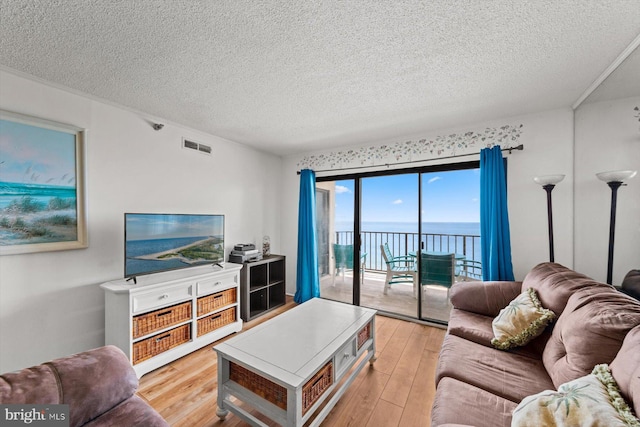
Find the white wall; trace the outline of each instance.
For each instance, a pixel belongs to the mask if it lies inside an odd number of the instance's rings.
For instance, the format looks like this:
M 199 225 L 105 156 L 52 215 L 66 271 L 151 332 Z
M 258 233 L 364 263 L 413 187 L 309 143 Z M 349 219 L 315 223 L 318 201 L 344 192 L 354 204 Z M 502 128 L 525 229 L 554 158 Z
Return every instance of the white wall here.
M 640 97 L 636 97 L 584 104 L 576 110 L 575 123 L 576 147 L 575 151 L 576 175 L 575 181 L 576 191 L 576 223 L 575 227 L 576 269 L 581 272 L 599 281 L 606 281 L 607 266 L 611 193 L 611 189 L 594 175 L 599 172 L 613 170 L 640 170 L 640 122 L 635 107 L 640 107 Z M 628 270 L 640 268 L 640 177 L 636 176 L 618 190 L 613 272 L 613 284 L 619 286 Z
M 281 159 L 220 138 L 168 123 L 161 131 L 152 130 L 147 116 L 101 102 L 0 70 L 0 108 L 11 111 L 87 128 L 86 171 L 89 249 L 6 256 L 0 257 L 0 371 L 10 371 L 104 344 L 104 297 L 99 283 L 123 277 L 124 253 L 123 212 L 218 213 L 226 215 L 226 253 L 237 243 L 255 242 L 260 245 L 264 234 L 271 236 L 272 252 L 280 253 L 280 179 Z M 180 148 L 182 136 L 213 146 L 213 157 Z
M 334 158 L 337 151 L 356 150 L 365 147 L 378 147 L 406 141 L 430 140 L 455 133 L 460 134 L 468 131 L 481 132 L 484 128 L 523 124 L 522 132 L 518 142 L 525 144 L 524 152 L 517 151 L 508 156 L 508 198 L 514 274 L 520 281 L 532 267 L 541 262 L 549 260 L 548 247 L 546 193 L 541 187 L 533 182 L 533 176 L 562 173 L 567 177 L 553 190 L 555 261 L 573 267 L 573 113 L 571 109 L 561 109 L 536 114 L 507 118 L 469 125 L 463 128 L 445 129 L 426 135 L 401 136 L 391 141 L 380 141 L 358 147 L 345 147 L 340 149 L 285 157 L 282 170 L 283 224 L 297 224 L 299 184 L 296 173 L 302 160 L 310 155 L 323 155 Z M 288 269 L 287 284 L 288 292 L 295 293 L 297 237 L 296 231 L 282 234 L 282 251 L 288 255 Z M 388 163 L 393 168 L 393 159 L 384 159 L 381 163 Z M 459 161 L 468 161 L 478 157 L 462 157 Z M 472 151 L 477 152 L 483 147 L 475 145 Z M 336 172 L 343 175 L 352 171 Z M 323 172 L 322 176 L 332 175 Z

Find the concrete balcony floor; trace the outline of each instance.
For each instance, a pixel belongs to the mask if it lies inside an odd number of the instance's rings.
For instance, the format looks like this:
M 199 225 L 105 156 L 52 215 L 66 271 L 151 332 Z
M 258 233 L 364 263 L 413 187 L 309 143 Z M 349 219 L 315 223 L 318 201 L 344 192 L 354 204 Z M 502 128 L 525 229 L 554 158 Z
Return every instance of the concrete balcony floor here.
M 414 296 L 412 283 L 405 283 L 393 284 L 386 295 L 383 294 L 385 279 L 385 274 L 367 269 L 364 273 L 364 280 L 361 290 L 360 302 L 362 306 L 413 318 L 417 318 L 417 307 L 418 301 Z M 428 285 L 423 287 L 423 300 L 422 315 L 424 320 L 432 319 L 441 322 L 448 322 L 452 306 L 448 299 L 448 289 L 442 286 Z M 321 297 L 348 303 L 352 303 L 352 271 L 347 271 L 344 275 L 340 274 L 333 278 L 331 274 L 322 276 L 320 280 Z

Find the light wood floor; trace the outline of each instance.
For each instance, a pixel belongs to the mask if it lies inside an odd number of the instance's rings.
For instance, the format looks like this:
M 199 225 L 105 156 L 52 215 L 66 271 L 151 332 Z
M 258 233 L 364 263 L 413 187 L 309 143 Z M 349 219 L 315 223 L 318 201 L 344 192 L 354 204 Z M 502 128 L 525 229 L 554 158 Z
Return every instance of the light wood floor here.
M 431 409 L 435 391 L 435 369 L 445 330 L 378 315 L 376 319 L 376 361 L 372 367 L 366 365 L 324 421 L 321 426 L 370 426 L 374 427 L 397 426 L 429 426 Z M 223 423 L 215 416 L 217 391 L 217 361 L 212 346 L 208 346 L 145 375 L 140 380 L 138 395 L 149 403 L 173 426 L 196 427 L 236 427 L 246 424 L 230 413 Z M 244 325 L 243 330 L 249 329 L 282 312 L 294 307 L 294 303 L 289 296 L 287 304 L 283 307 Z

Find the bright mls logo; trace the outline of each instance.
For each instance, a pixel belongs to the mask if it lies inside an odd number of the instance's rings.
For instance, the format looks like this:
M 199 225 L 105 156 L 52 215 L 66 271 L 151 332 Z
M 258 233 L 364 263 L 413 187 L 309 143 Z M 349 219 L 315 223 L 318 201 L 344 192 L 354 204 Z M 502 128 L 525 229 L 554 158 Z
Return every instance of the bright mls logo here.
M 10 404 L 8 405 L 0 405 L 0 425 L 5 426 L 22 426 L 26 425 L 44 427 L 69 427 L 69 405 L 24 405 Z

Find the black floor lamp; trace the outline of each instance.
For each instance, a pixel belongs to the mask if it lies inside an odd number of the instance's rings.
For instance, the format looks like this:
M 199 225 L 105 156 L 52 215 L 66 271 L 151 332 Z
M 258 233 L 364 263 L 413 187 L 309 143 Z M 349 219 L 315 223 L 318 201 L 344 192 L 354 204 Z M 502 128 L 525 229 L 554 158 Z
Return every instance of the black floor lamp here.
M 534 180 L 537 184 L 541 185 L 547 194 L 548 227 L 549 245 L 549 250 L 550 262 L 554 262 L 554 252 L 553 231 L 552 208 L 552 204 L 551 193 L 556 184 L 557 184 L 564 179 L 565 175 L 561 174 L 554 175 L 547 175 L 535 177 Z
M 617 195 L 617 191 L 619 187 L 627 184 L 623 184 L 624 181 L 633 178 L 638 171 L 626 170 L 621 171 L 612 171 L 597 173 L 596 176 L 601 180 L 607 183 L 612 191 L 609 236 L 608 258 L 607 277 L 607 283 L 612 285 L 613 256 L 614 248 L 615 226 Z

